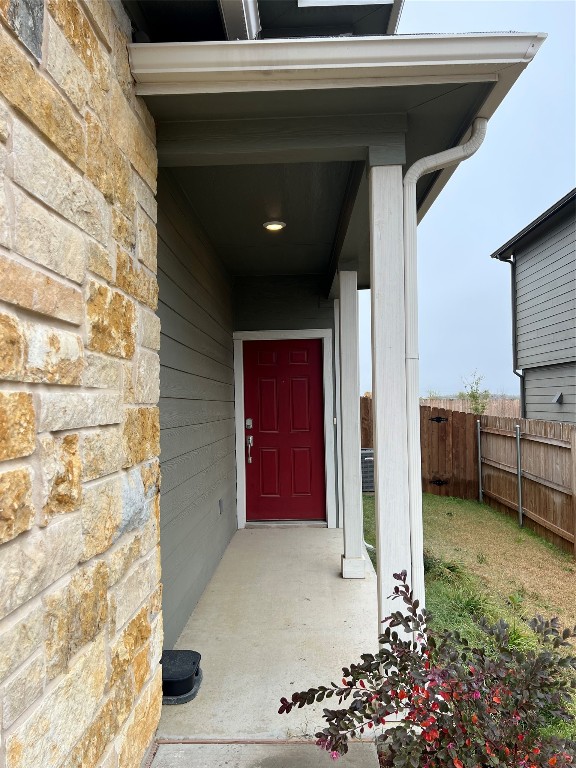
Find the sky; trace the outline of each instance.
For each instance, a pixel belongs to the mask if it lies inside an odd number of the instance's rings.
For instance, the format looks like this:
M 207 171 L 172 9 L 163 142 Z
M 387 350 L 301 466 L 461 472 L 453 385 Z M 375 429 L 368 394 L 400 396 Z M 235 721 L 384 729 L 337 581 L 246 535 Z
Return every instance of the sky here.
M 497 394 L 519 394 L 518 379 L 512 372 L 510 266 L 489 258 L 490 254 L 576 186 L 576 45 L 576 0 L 507 0 L 500 2 L 489 0 L 405 0 L 398 34 L 514 31 L 534 33 L 545 32 L 549 36 L 489 122 L 486 139 L 476 155 L 461 164 L 418 227 L 420 360 L 420 390 L 423 397 L 432 392 L 451 395 L 463 389 L 463 379 L 469 379 L 475 370 L 484 377 L 482 386 Z M 370 332 L 370 291 L 360 291 L 360 391 L 371 391 Z

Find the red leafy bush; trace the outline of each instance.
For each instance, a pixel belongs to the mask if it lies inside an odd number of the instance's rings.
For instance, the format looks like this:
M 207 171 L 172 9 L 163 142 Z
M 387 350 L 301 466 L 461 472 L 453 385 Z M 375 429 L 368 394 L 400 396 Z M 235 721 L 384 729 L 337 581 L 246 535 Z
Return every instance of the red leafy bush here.
M 387 618 L 377 654 L 363 654 L 360 663 L 344 669 L 342 682 L 294 693 L 290 699 L 282 698 L 279 713 L 287 713 L 295 708 L 334 698 L 345 708 L 324 709 L 325 728 L 316 734 L 317 744 L 335 759 L 348 751 L 348 741 L 386 726 L 378 740 L 381 750 L 380 765 L 398 768 L 481 768 L 492 767 L 537 768 L 541 766 L 567 767 L 576 761 L 576 743 L 539 735 L 550 717 L 571 720 L 566 708 L 575 684 L 576 657 L 568 653 L 569 640 L 576 637 L 576 629 L 560 631 L 557 619 L 546 621 L 540 617 L 533 619 L 530 626 L 540 639 L 540 650 L 519 651 L 510 647 L 508 626 L 502 621 L 493 626 L 482 620 L 481 626 L 491 641 L 491 650 L 473 647 L 458 633 L 445 632 L 437 637 L 428 625 L 429 619 L 425 610 L 421 610 L 407 583 L 406 571 L 393 576 L 399 583 L 391 597 L 404 601 L 405 613 L 398 611 Z

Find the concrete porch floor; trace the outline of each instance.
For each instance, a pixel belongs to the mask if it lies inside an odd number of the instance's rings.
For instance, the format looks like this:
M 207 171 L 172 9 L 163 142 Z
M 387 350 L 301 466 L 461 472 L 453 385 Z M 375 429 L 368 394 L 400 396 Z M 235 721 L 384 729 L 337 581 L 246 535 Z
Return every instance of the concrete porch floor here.
M 342 666 L 358 660 L 361 653 L 376 649 L 378 628 L 376 578 L 369 561 L 365 580 L 343 580 L 340 575 L 342 530 L 296 527 L 244 529 L 235 534 L 202 598 L 176 644 L 176 648 L 198 650 L 202 655 L 203 682 L 196 699 L 184 705 L 164 707 L 156 738 L 161 745 L 152 766 L 158 768 L 210 766 L 322 766 L 330 762 L 327 754 L 302 742 L 310 738 L 322 723 L 321 714 L 324 704 L 293 711 L 288 715 L 277 715 L 280 697 L 302 689 L 340 679 Z M 361 744 L 344 764 L 356 767 L 374 766 L 374 752 Z M 225 745 L 216 743 L 229 740 L 265 742 L 258 745 Z M 291 745 L 268 744 L 291 739 Z

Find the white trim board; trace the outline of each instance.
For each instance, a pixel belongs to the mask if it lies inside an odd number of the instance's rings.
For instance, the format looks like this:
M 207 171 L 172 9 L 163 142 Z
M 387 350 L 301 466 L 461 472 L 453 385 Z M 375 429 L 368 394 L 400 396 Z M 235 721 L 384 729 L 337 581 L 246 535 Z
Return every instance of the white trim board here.
M 236 442 L 237 503 L 238 528 L 246 528 L 246 480 L 244 456 L 244 423 L 245 419 L 244 406 L 243 346 L 243 341 L 258 340 L 322 339 L 323 357 L 324 432 L 325 454 L 326 509 L 326 521 L 329 528 L 337 528 L 335 459 L 334 442 L 334 419 L 333 348 L 332 329 L 309 329 L 307 330 L 250 331 L 238 331 L 233 333 L 234 345 L 235 416 Z

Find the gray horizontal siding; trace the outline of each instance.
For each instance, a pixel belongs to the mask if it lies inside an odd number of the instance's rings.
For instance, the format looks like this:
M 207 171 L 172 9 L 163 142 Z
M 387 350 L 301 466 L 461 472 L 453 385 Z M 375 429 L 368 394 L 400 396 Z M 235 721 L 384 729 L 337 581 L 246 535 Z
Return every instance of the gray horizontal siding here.
M 194 351 L 198 352 L 203 358 L 215 360 L 225 365 L 229 365 L 230 355 L 230 347 L 222 344 L 200 329 L 191 316 L 192 312 L 188 313 L 184 308 L 185 315 L 181 315 L 161 299 L 159 303 L 163 316 L 162 332 L 166 338 L 172 339 Z M 165 282 L 163 277 L 159 281 L 161 298 L 167 290 L 174 291 L 172 280 Z
M 525 369 L 556 363 L 576 361 L 576 224 L 571 214 L 562 216 L 537 239 L 515 254 L 516 264 L 516 336 L 518 368 Z
M 161 390 L 166 397 L 184 399 L 198 399 L 224 401 L 233 401 L 233 386 L 205 377 L 195 375 L 166 366 L 161 366 L 160 381 Z
M 540 365 L 557 364 L 573 359 L 574 356 L 572 347 L 565 348 L 553 351 L 548 350 L 544 352 L 532 353 L 530 355 L 532 362 L 532 368 Z
M 526 417 L 529 418 L 576 423 L 576 363 L 570 363 L 539 367 L 524 370 L 524 390 Z M 558 392 L 562 392 L 563 398 L 561 403 L 554 403 L 553 400 Z
M 231 283 L 199 229 L 193 223 L 187 205 L 168 173 L 160 173 L 158 193 L 158 276 L 160 292 L 158 313 L 162 324 L 160 358 L 161 364 L 160 381 L 161 465 L 162 469 L 161 536 L 165 648 L 173 646 L 213 573 L 236 527 L 235 490 L 233 360 Z
M 215 440 L 215 429 L 212 425 L 211 430 L 204 430 L 204 444 L 190 452 L 186 446 L 186 452 L 178 456 L 163 462 L 162 471 L 162 481 L 167 498 L 170 491 L 214 465 L 217 461 L 227 456 L 234 451 L 234 436 L 229 434 Z
M 333 302 L 326 300 L 322 290 L 322 277 L 313 275 L 295 277 L 287 276 L 236 278 L 234 282 L 234 329 L 243 331 L 252 330 L 293 330 L 333 328 L 334 316 Z
M 517 281 L 519 289 L 526 291 L 536 284 L 541 286 L 546 283 L 555 276 L 558 276 L 569 271 L 573 264 L 573 259 L 574 247 L 572 243 L 567 243 L 562 249 L 561 255 L 553 254 L 547 257 L 543 256 L 544 261 L 538 262 L 532 267 L 528 267 L 522 270 L 521 274 Z
M 183 400 L 163 397 L 163 404 L 160 414 L 161 430 L 176 429 L 184 429 L 190 425 L 201 425 L 226 419 L 234 418 L 234 403 L 226 402 L 199 400 Z
M 539 229 L 536 235 L 522 247 L 522 253 L 525 254 L 526 259 L 534 258 L 538 260 L 543 252 L 550 252 L 554 251 L 564 242 L 565 238 L 571 236 L 571 231 L 570 211 L 567 209 L 556 214 L 555 221 L 550 219 L 546 228 Z M 541 246 L 543 241 L 545 241 L 545 245 Z
M 180 196 L 178 202 L 178 209 L 177 217 L 164 217 L 162 243 L 159 243 L 159 250 L 164 243 L 173 255 L 184 254 L 188 257 L 181 261 L 177 259 L 171 261 L 180 286 L 185 285 L 186 289 L 195 300 L 208 311 L 213 309 L 220 313 L 223 319 L 230 322 L 232 314 L 230 302 L 231 288 L 229 279 L 225 272 L 221 263 L 214 255 L 211 245 L 200 228 L 195 226 L 192 211 L 187 202 Z M 159 195 L 171 185 L 172 189 L 176 189 L 167 171 L 162 171 L 159 181 Z M 188 262 L 193 253 L 193 275 L 190 271 Z
M 517 303 L 520 305 L 525 303 L 530 304 L 534 299 L 538 298 L 540 303 L 545 302 L 550 298 L 561 295 L 571 288 L 574 278 L 574 260 L 572 257 L 572 263 L 563 269 L 549 273 L 546 277 L 542 276 L 540 280 L 535 281 L 524 287 L 521 283 L 517 282 Z
M 557 288 L 565 288 L 567 284 L 574 280 L 574 252 L 570 256 L 570 261 L 561 268 L 552 272 L 551 271 L 546 274 L 526 285 L 517 281 L 517 304 L 528 303 L 537 296 L 543 301 L 547 301 L 553 295 L 563 295 L 557 292 Z
M 546 336 L 557 331 L 563 331 L 572 328 L 576 323 L 576 308 L 572 308 L 565 311 L 560 312 L 553 318 L 548 318 L 536 319 L 531 323 L 527 323 L 523 324 L 523 329 L 519 336 L 524 336 L 534 332 L 537 328 L 541 336 Z
M 547 350 L 553 353 L 560 350 L 573 349 L 574 345 L 574 328 L 550 334 L 539 336 L 535 338 L 529 338 L 524 344 L 524 349 L 528 350 L 531 354 L 545 353 Z
M 230 462 L 230 457 L 228 456 L 223 459 L 216 461 L 210 466 L 196 474 L 189 477 L 180 484 L 175 486 L 170 492 L 166 492 L 167 500 L 167 505 L 162 512 L 162 524 L 164 532 L 170 525 L 191 514 L 202 501 L 205 495 L 214 487 L 220 487 L 228 473 L 228 469 Z

